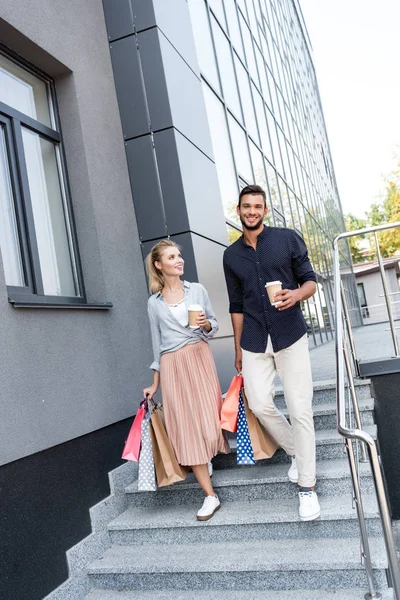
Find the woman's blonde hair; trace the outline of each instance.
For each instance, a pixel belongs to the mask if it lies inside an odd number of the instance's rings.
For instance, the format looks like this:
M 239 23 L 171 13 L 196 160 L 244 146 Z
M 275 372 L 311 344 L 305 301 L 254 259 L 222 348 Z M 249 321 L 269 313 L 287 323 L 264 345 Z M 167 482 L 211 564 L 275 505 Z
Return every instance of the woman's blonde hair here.
M 181 250 L 180 246 L 171 240 L 169 239 L 163 239 L 153 246 L 146 258 L 145 262 L 149 280 L 149 286 L 152 293 L 154 293 L 162 290 L 164 286 L 164 278 L 160 270 L 156 268 L 154 262 L 161 262 L 161 258 L 163 250 L 168 247 L 175 247 L 179 250 Z

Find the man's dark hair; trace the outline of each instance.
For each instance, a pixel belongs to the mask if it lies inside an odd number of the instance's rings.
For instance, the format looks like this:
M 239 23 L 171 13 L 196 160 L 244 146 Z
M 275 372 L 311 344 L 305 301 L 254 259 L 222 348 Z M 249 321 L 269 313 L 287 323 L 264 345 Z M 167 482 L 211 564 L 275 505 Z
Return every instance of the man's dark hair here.
M 240 208 L 241 202 L 241 200 L 243 196 L 248 194 L 255 195 L 261 195 L 263 198 L 264 202 L 264 206 L 266 206 L 266 194 L 262 187 L 258 185 L 254 184 L 253 185 L 249 185 L 244 187 L 241 191 L 239 195 L 238 207 Z

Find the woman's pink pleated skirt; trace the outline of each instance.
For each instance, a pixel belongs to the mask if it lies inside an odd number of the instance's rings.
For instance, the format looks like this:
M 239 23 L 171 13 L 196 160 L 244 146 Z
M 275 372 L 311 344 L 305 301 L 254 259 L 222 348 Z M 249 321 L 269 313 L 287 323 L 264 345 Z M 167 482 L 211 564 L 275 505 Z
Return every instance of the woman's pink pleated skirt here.
M 222 402 L 222 397 L 214 360 L 208 344 L 202 341 L 192 344 L 188 344 L 176 351 L 161 355 L 160 372 L 161 389 L 167 434 L 174 450 L 179 464 L 187 466 L 204 464 L 211 460 L 217 453 L 229 453 L 229 445 L 224 432 L 220 429 L 220 417 Z

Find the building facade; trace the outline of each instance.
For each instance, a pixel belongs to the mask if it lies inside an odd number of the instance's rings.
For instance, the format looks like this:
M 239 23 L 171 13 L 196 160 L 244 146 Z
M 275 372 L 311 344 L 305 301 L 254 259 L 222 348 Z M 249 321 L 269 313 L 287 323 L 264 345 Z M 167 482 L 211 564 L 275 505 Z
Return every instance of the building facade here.
M 169 236 L 183 246 L 186 279 L 202 282 L 207 288 L 220 323 L 219 335 L 211 343 L 223 389 L 233 376 L 233 339 L 222 267 L 223 249 L 241 233 L 234 209 L 241 186 L 255 182 L 266 188 L 269 207 L 267 223 L 294 228 L 306 241 L 318 279 L 318 294 L 303 306 L 312 345 L 332 339 L 332 239 L 344 227 L 310 49 L 299 5 L 293 0 L 96 0 L 90 2 L 51 0 L 0 0 L 0 225 L 2 312 L 0 454 L 0 486 L 5 500 L 2 508 L 0 558 L 3 570 L 0 582 L 0 598 L 40 600 L 68 576 L 65 551 L 89 533 L 88 508 L 108 494 L 107 472 L 119 464 L 123 442 L 144 387 L 149 384 L 152 357 L 146 307 L 148 293 L 142 260 L 156 240 Z M 353 277 L 347 276 L 349 300 L 358 306 Z M 343 265 L 348 267 L 348 252 L 344 250 Z
M 363 324 L 366 325 L 388 322 L 388 313 L 384 295 L 384 291 L 380 269 L 377 261 L 360 263 L 353 266 L 362 314 Z M 388 259 L 383 259 L 386 279 L 386 284 L 390 295 L 389 298 L 393 318 L 396 320 L 400 319 L 400 261 L 398 257 L 393 257 Z

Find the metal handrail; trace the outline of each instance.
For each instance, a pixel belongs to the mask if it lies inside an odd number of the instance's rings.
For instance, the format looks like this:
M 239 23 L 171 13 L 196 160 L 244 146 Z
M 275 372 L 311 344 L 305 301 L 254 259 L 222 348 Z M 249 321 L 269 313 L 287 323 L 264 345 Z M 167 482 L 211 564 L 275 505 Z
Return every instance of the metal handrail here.
M 374 233 L 377 242 L 376 232 L 392 228 L 400 227 L 400 222 L 394 222 L 374 227 L 343 233 L 337 236 L 333 242 L 334 264 L 334 288 L 336 332 L 335 347 L 337 368 L 336 372 L 337 430 L 346 440 L 346 447 L 348 455 L 360 528 L 360 534 L 368 584 L 370 591 L 366 598 L 380 598 L 374 587 L 372 566 L 369 549 L 369 545 L 362 504 L 360 483 L 354 459 L 353 440 L 358 440 L 366 446 L 371 467 L 382 525 L 384 538 L 395 598 L 396 600 L 400 600 L 400 570 L 392 530 L 391 521 L 376 444 L 373 437 L 359 427 L 351 429 L 346 426 L 345 381 L 344 367 L 346 362 L 347 374 L 349 381 L 354 379 L 347 360 L 345 361 L 346 345 L 344 334 L 342 306 L 342 291 L 340 271 L 340 261 L 338 244 L 340 240 L 367 233 Z M 393 340 L 396 354 L 398 354 L 396 332 L 392 329 Z M 393 327 L 389 300 L 387 304 L 391 328 Z M 351 326 L 349 321 L 346 328 L 351 331 Z M 383 270 L 384 279 L 384 269 L 381 259 L 379 263 Z M 388 287 L 383 287 L 386 294 Z M 377 250 L 380 256 L 378 243 Z

